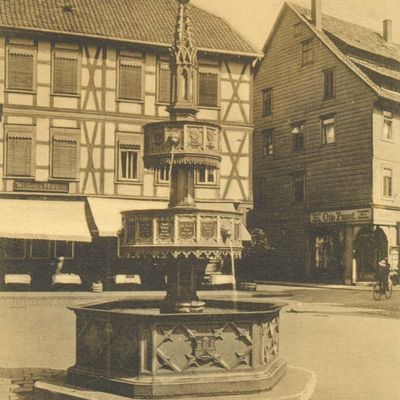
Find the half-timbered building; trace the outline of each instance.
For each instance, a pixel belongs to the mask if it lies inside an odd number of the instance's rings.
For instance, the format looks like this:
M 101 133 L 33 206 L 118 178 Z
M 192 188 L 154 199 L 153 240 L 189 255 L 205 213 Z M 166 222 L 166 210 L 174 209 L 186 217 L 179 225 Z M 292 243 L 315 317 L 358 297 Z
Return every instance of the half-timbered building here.
M 48 0 L 3 0 L 0 13 L 0 100 L 2 112 L 0 127 L 0 266 L 2 274 L 29 273 L 34 279 L 50 273 L 48 262 L 63 255 L 67 270 L 84 275 L 109 275 L 111 266 L 130 269 L 130 264 L 124 266 L 118 256 L 118 235 L 121 228 L 121 211 L 134 209 L 167 207 L 169 188 L 169 170 L 147 170 L 143 164 L 143 124 L 168 118 L 167 106 L 170 100 L 170 81 L 169 50 L 173 41 L 178 4 L 175 0 L 76 0 L 70 1 Z M 251 163 L 252 125 L 252 64 L 260 54 L 222 19 L 189 4 L 193 33 L 199 53 L 195 90 L 198 109 L 198 118 L 220 124 L 224 130 L 220 144 L 223 157 L 219 171 L 202 169 L 196 177 L 195 194 L 198 201 L 213 208 L 236 207 L 246 213 L 252 206 Z
M 256 72 L 254 96 L 255 118 L 254 167 L 255 201 L 254 224 L 265 228 L 274 247 L 277 259 L 275 265 L 281 276 L 351 283 L 373 279 L 376 262 L 384 257 L 396 268 L 398 263 L 398 235 L 396 227 L 400 218 L 400 162 L 397 155 L 400 149 L 400 46 L 392 42 L 391 20 L 384 20 L 382 33 L 323 14 L 320 0 L 313 0 L 311 10 L 287 3 L 283 6 L 264 48 L 265 55 Z

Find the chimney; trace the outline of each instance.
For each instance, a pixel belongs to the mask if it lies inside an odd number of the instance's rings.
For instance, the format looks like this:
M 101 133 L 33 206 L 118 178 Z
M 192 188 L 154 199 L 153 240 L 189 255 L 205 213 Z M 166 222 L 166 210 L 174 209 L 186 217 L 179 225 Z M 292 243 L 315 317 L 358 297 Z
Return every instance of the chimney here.
M 321 30 L 322 28 L 322 19 L 321 4 L 321 0 L 312 0 L 311 15 L 311 20 L 316 29 Z
M 386 42 L 392 42 L 392 20 L 388 19 L 385 19 L 383 22 L 383 37 Z

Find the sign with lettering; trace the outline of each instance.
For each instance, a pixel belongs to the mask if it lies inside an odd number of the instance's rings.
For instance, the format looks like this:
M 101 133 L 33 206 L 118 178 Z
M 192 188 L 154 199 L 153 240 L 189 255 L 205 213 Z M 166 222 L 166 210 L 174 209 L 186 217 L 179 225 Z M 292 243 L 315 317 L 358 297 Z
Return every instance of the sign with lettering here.
M 171 219 L 167 218 L 160 218 L 158 221 L 158 237 L 161 239 L 170 239 L 172 235 L 172 226 Z
M 150 221 L 140 221 L 139 224 L 139 235 L 141 239 L 147 239 L 152 237 L 152 222 Z
M 195 235 L 195 223 L 190 221 L 182 221 L 180 222 L 179 223 L 179 237 L 183 239 L 190 239 L 194 237 Z
M 343 223 L 360 222 L 370 221 L 372 217 L 372 211 L 369 207 L 364 209 L 360 209 L 342 210 L 335 211 L 315 212 L 310 214 L 310 222 L 314 224 L 339 223 Z
M 206 239 L 211 239 L 215 237 L 216 235 L 216 223 L 213 221 L 209 222 L 202 222 L 201 225 L 201 236 Z
M 14 181 L 14 191 L 26 191 L 49 192 L 54 192 L 69 193 L 69 184 L 66 182 L 47 182 L 25 181 Z

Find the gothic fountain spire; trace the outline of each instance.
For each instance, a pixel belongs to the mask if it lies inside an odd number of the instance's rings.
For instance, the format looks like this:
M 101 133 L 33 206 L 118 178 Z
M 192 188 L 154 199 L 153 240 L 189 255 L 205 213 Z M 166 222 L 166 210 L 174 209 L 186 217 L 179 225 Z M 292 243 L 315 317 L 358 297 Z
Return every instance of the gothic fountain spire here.
M 197 70 L 197 49 L 192 36 L 192 30 L 188 7 L 190 0 L 178 0 L 179 4 L 179 9 L 176 22 L 175 31 L 174 42 L 171 49 L 171 65 L 172 87 L 172 96 L 169 111 L 171 120 L 177 120 L 194 119 L 197 112 L 196 103 L 194 92 L 194 85 L 196 80 Z

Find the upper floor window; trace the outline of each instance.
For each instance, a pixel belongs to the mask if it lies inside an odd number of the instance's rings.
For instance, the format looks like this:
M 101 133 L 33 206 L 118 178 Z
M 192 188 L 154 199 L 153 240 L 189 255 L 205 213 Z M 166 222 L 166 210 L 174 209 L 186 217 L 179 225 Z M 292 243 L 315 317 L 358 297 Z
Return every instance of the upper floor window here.
M 170 169 L 168 165 L 165 165 L 165 166 L 158 168 L 156 173 L 157 175 L 157 183 L 168 183 L 170 179 L 169 180 Z
M 326 70 L 323 72 L 324 78 L 324 93 L 323 98 L 325 99 L 329 99 L 335 97 L 335 71 L 333 68 Z
M 272 156 L 274 152 L 274 129 L 268 129 L 263 131 L 262 130 L 263 144 L 263 156 Z
M 303 203 L 305 200 L 305 176 L 303 172 L 299 173 L 297 173 L 292 176 L 292 192 L 293 202 L 296 203 Z
M 30 91 L 34 90 L 35 83 L 34 76 L 34 72 L 35 54 L 34 50 L 22 48 L 10 48 L 8 52 L 7 77 L 8 75 L 7 84 L 7 88 L 10 89 Z
M 305 132 L 304 123 L 302 122 L 296 124 L 292 126 L 292 132 L 291 130 L 292 136 L 292 145 L 293 151 L 299 151 L 304 149 L 305 143 Z
M 78 82 L 79 60 L 79 56 L 77 52 L 69 51 L 62 51 L 56 50 L 54 54 L 53 61 L 53 92 L 63 94 L 78 94 Z
M 322 143 L 325 144 L 331 144 L 336 142 L 335 117 L 322 117 L 321 121 L 322 137 Z
M 141 152 L 141 145 L 142 147 L 141 138 L 138 134 L 132 134 L 130 135 L 122 136 L 118 138 L 118 156 L 117 154 L 118 162 L 118 179 L 122 181 L 139 181 L 141 178 L 141 161 L 142 157 Z
M 393 116 L 391 112 L 384 112 L 383 115 L 383 132 L 382 132 L 384 141 L 385 140 L 393 140 L 393 135 L 392 126 Z
M 268 89 L 263 90 L 263 116 L 268 116 L 272 114 L 272 88 L 268 88 Z
M 14 176 L 29 177 L 33 176 L 33 135 L 29 132 L 23 132 L 13 131 L 7 133 L 6 158 L 6 174 L 10 176 Z
M 310 40 L 309 40 L 302 42 L 302 65 L 305 65 L 313 62 L 314 61 L 314 57 L 313 42 L 311 38 Z
M 392 169 L 388 168 L 383 168 L 383 196 L 386 197 L 391 197 L 393 196 L 392 177 Z
M 211 168 L 202 168 L 198 171 L 197 178 L 197 183 L 200 184 L 212 184 L 210 185 L 216 184 L 216 170 Z
M 78 135 L 54 134 L 52 142 L 52 177 L 62 179 L 77 179 L 78 161 Z
M 161 62 L 158 66 L 158 101 L 161 102 L 168 103 L 170 102 L 171 80 L 171 75 L 170 68 L 168 62 Z
M 118 96 L 120 99 L 127 100 L 134 100 L 139 101 L 143 99 L 143 79 L 142 62 L 138 60 L 126 58 L 120 58 L 119 61 L 119 75 Z
M 293 25 L 293 33 L 294 37 L 297 37 L 301 35 L 304 31 L 304 24 L 301 22 L 299 22 Z
M 214 71 L 200 70 L 198 76 L 198 102 L 199 106 L 212 107 L 217 107 L 219 104 L 219 78 L 218 73 Z

